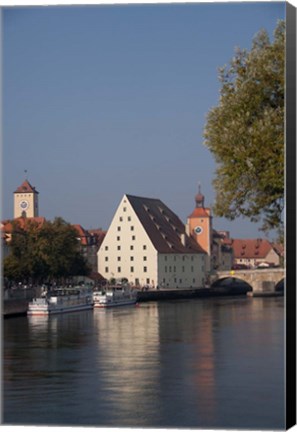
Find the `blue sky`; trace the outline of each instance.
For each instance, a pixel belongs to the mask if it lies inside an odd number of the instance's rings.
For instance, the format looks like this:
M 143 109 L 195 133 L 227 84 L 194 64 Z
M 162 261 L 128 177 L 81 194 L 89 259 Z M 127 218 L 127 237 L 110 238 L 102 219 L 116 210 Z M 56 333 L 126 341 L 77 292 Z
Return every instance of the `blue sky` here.
M 121 5 L 16 7 L 3 9 L 3 148 L 2 153 L 3 175 L 3 203 L 2 218 L 13 218 L 13 193 L 25 178 L 24 169 L 28 170 L 28 179 L 39 192 L 40 215 L 50 219 L 59 216 L 72 223 L 78 223 L 87 228 L 107 228 L 124 193 L 160 199 L 176 213 L 184 222 L 195 206 L 194 198 L 200 181 L 207 205 L 213 205 L 215 196 L 212 184 L 215 168 L 214 158 L 203 144 L 203 132 L 207 112 L 218 103 L 219 91 L 218 68 L 229 62 L 236 46 L 249 49 L 254 35 L 263 27 L 272 35 L 278 19 L 284 19 L 286 2 L 244 3 L 137 4 Z M 214 226 L 218 229 L 228 229 L 233 237 L 259 237 L 258 225 L 243 219 L 232 222 L 214 217 Z

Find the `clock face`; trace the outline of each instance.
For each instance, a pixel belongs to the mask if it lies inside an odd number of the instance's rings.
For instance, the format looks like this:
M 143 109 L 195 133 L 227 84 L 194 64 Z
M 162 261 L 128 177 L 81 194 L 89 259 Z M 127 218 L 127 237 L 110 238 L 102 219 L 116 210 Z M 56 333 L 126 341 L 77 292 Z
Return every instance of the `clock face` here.
M 28 201 L 24 200 L 22 200 L 19 205 L 21 206 L 19 207 L 23 210 L 26 210 L 29 206 L 29 205 Z
M 197 235 L 201 234 L 203 232 L 203 228 L 200 226 L 196 226 L 194 230 Z

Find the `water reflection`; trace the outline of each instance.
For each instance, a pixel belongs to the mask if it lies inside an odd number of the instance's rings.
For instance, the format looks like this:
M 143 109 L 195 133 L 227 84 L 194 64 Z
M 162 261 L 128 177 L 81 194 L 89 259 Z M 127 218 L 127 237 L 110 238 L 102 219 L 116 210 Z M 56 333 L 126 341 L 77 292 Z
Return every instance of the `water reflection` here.
M 244 298 L 233 298 L 151 303 L 145 303 L 138 307 L 88 311 L 46 318 L 36 317 L 11 319 L 4 322 L 3 368 L 4 372 L 4 419 L 5 423 L 147 427 L 279 429 L 284 427 L 284 376 L 283 299 Z

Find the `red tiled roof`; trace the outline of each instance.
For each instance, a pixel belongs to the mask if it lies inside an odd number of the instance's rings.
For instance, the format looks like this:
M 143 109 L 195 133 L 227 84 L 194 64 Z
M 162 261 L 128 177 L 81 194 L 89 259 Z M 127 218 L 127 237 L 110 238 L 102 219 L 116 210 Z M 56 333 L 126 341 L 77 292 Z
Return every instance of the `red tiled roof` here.
M 202 207 L 196 207 L 192 213 L 188 216 L 188 218 L 195 217 L 210 217 L 210 213 L 208 213 L 207 210 L 210 212 L 210 209 Z
M 156 249 L 160 253 L 205 253 L 201 247 L 190 237 L 185 234 L 185 226 L 175 213 L 172 212 L 163 202 L 158 199 L 138 197 L 130 195 L 126 195 L 126 196 L 134 210 L 146 232 Z M 185 246 L 182 241 L 183 237 L 185 240 Z
M 78 224 L 74 224 L 73 227 L 77 232 L 79 238 L 80 238 L 82 246 L 83 245 L 88 245 L 88 239 L 90 236 L 90 235 L 82 226 Z
M 232 239 L 232 245 L 234 252 L 234 258 L 261 258 L 261 259 L 265 258 L 272 248 L 271 244 L 267 239 L 257 239 Z
M 37 193 L 38 195 L 38 191 L 30 184 L 28 180 L 25 180 L 16 190 L 14 193 Z

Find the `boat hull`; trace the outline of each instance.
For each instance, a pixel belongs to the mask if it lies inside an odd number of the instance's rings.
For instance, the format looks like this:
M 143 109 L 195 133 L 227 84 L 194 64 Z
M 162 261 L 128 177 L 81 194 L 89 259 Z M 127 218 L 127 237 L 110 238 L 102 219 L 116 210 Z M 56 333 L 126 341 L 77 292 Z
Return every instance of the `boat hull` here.
M 137 300 L 137 293 L 134 291 L 132 291 L 128 288 L 123 287 L 110 287 L 105 291 L 95 291 L 93 294 L 94 308 L 108 308 L 115 307 L 132 305 L 136 304 Z
M 27 315 L 32 316 L 40 315 L 41 316 L 46 316 L 54 314 L 58 314 L 72 312 L 87 310 L 93 308 L 94 304 L 91 292 L 80 288 L 75 288 L 71 289 L 67 288 L 59 288 L 48 293 L 39 298 L 35 298 L 30 302 L 28 306 Z
M 27 314 L 29 316 L 47 316 L 55 314 L 67 313 L 72 312 L 87 310 L 89 310 L 93 308 L 93 307 L 92 303 L 87 305 L 79 305 L 68 307 L 59 307 L 55 308 L 51 307 L 44 308 L 40 307 L 36 307 L 36 308 L 32 307 L 28 309 Z

